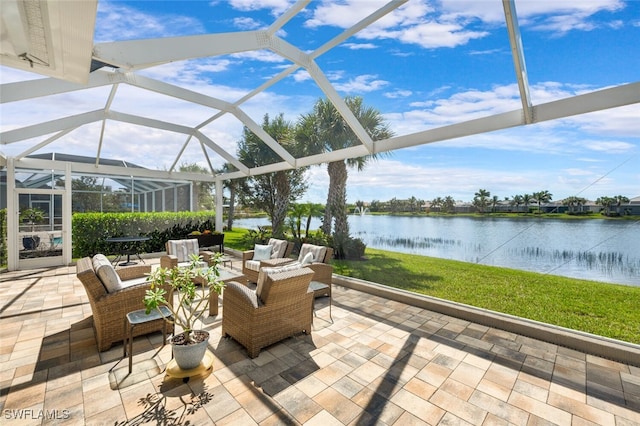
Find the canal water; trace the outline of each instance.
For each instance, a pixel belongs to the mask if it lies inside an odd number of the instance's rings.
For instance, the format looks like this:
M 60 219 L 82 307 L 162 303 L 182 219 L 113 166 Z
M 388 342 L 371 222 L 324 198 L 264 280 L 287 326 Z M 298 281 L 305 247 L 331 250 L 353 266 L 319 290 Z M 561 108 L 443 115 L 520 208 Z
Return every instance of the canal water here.
M 349 222 L 351 235 L 363 240 L 367 247 L 399 252 L 429 256 L 591 280 L 636 286 L 640 286 L 640 222 L 601 220 L 562 220 L 531 218 L 422 217 L 411 217 L 360 215 L 350 215 Z M 234 222 L 235 226 L 252 229 L 269 224 L 268 219 L 241 219 Z M 318 229 L 321 221 L 313 221 L 311 229 Z

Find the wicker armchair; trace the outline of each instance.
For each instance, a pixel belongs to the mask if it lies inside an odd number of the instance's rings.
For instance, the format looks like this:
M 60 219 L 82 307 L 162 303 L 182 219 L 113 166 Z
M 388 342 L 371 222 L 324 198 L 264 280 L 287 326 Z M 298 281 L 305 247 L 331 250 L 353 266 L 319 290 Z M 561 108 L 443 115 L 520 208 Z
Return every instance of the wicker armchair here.
M 313 317 L 313 293 L 309 288 L 309 284 L 313 275 L 313 271 L 307 268 L 293 270 L 266 275 L 259 294 L 251 290 L 244 285 L 236 282 L 231 282 L 225 287 L 223 301 L 222 335 L 231 337 L 247 349 L 248 355 L 253 358 L 257 357 L 261 349 L 286 338 L 302 332 L 310 335 Z
M 259 273 L 260 267 L 264 266 L 262 261 L 253 261 L 255 250 L 249 250 L 242 253 L 242 271 L 249 282 L 257 282 Z M 270 259 L 267 261 L 272 261 L 280 259 L 283 259 L 288 262 L 295 260 L 289 258 L 294 247 L 294 243 L 291 241 L 280 240 L 271 238 L 267 245 L 272 245 L 280 243 L 286 246 L 282 252 L 274 253 L 275 259 Z
M 164 268 L 172 268 L 182 264 L 187 265 L 189 255 L 193 253 L 197 253 L 202 256 L 203 261 L 210 264 L 214 254 L 213 252 L 206 250 L 200 250 L 199 247 L 198 240 L 194 238 L 195 239 L 175 240 L 168 240 L 165 244 L 167 254 L 160 257 L 160 266 Z M 180 247 L 181 252 L 177 253 L 172 250 L 172 247 Z
M 86 257 L 79 260 L 76 265 L 77 277 L 83 284 L 91 306 L 93 315 L 93 323 L 98 350 L 103 351 L 108 350 L 114 343 L 123 341 L 125 334 L 125 317 L 127 313 L 144 308 L 143 299 L 145 292 L 149 287 L 145 274 L 150 273 L 152 267 L 148 265 L 138 265 L 117 269 L 116 272 L 126 287 L 110 294 L 96 273 L 91 258 Z M 163 329 L 163 320 L 157 320 L 136 327 L 134 337 Z

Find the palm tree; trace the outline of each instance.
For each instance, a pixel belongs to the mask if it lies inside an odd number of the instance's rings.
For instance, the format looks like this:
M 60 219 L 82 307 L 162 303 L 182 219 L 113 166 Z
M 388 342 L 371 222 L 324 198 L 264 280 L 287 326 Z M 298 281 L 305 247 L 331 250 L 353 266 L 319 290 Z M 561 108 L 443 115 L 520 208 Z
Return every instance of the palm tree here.
M 249 179 L 250 190 L 245 198 L 257 207 L 267 212 L 272 222 L 272 232 L 274 236 L 279 237 L 283 235 L 285 221 L 290 202 L 294 201 L 306 191 L 307 187 L 304 176 L 307 168 L 300 168 L 291 170 L 285 170 L 254 176 Z M 243 137 L 239 144 L 239 159 L 249 167 L 261 166 L 281 161 L 280 157 L 251 131 L 246 126 L 243 130 Z M 268 114 L 264 117 L 262 128 L 280 144 L 291 151 L 296 151 L 294 135 L 294 128 L 292 124 L 284 120 L 283 114 L 279 114 L 275 119 L 270 120 Z
M 488 200 L 490 196 L 490 192 L 484 189 L 479 189 L 479 191 L 474 194 L 473 205 L 477 208 L 480 213 L 484 213 L 484 209 L 486 208 L 488 204 Z
M 441 197 L 437 197 L 431 201 L 431 209 L 439 208 L 440 209 L 443 207 L 444 201 Z
M 500 200 L 498 196 L 496 195 L 494 195 L 491 200 L 492 212 L 494 212 L 494 214 L 496 210 L 496 206 L 499 204 Z
M 617 202 L 615 198 L 606 196 L 602 196 L 604 197 L 600 197 L 596 200 L 596 204 L 599 205 L 603 206 L 606 215 L 608 216 L 610 213 L 611 206 Z
M 521 195 L 514 195 L 510 200 L 510 205 L 514 206 L 514 204 L 516 208 L 516 212 L 520 211 L 519 210 L 519 206 L 523 204 L 523 196 Z
M 563 205 L 569 206 L 568 207 L 568 209 L 570 213 L 575 213 L 576 209 L 576 207 L 579 208 L 586 203 L 586 199 L 581 197 L 574 196 L 570 196 L 563 200 Z
M 310 114 L 303 115 L 300 120 L 297 140 L 307 147 L 308 154 L 316 154 L 335 151 L 361 144 L 358 138 L 331 102 L 326 99 L 319 99 Z M 322 230 L 328 235 L 332 235 L 332 222 L 334 222 L 333 230 L 336 235 L 349 236 L 346 206 L 346 188 L 348 176 L 348 167 L 354 167 L 360 172 L 368 162 L 376 158 L 374 154 L 361 157 L 335 161 L 328 163 L 327 169 L 329 177 L 329 184 L 326 207 L 322 226 Z M 362 97 L 346 97 L 345 102 L 354 115 L 373 140 L 378 140 L 391 137 L 392 133 L 379 112 L 371 107 L 364 107 Z
M 529 206 L 532 200 L 532 196 L 529 194 L 526 194 L 522 195 L 522 201 L 525 208 L 527 214 L 529 211 Z
M 537 192 L 533 194 L 533 198 L 537 201 L 538 207 L 538 213 L 541 213 L 541 204 L 550 202 L 552 199 L 552 195 L 548 190 L 544 190 L 544 191 Z
M 620 195 L 616 195 L 618 196 L 612 197 L 615 199 L 616 207 L 616 211 L 619 216 L 620 214 L 620 207 L 622 203 L 629 203 L 630 201 L 628 197 Z
M 444 210 L 448 213 L 455 213 L 455 201 L 453 197 L 451 196 L 446 196 L 443 202 L 443 206 Z

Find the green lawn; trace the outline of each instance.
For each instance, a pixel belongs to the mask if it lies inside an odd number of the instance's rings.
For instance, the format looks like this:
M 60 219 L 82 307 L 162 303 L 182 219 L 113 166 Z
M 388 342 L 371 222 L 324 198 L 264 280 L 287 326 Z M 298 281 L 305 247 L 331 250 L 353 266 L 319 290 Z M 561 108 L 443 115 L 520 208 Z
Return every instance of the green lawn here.
M 609 284 L 475 264 L 450 260 L 371 249 L 366 249 L 367 260 L 361 261 L 334 260 L 334 273 L 366 280 L 410 291 L 573 329 L 634 343 L 640 344 L 640 287 Z M 241 249 L 240 240 L 246 231 L 239 229 L 225 235 L 225 246 Z

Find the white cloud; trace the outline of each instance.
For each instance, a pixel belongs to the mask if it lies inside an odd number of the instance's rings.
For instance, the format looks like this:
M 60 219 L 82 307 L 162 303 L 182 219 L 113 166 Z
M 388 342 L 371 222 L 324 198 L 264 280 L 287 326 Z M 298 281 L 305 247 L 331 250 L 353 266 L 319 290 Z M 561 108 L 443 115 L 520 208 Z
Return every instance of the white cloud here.
M 245 11 L 253 11 L 265 9 L 269 9 L 274 16 L 281 13 L 288 9 L 293 3 L 293 1 L 285 0 L 228 0 L 230 5 L 234 8 L 238 10 Z
M 333 84 L 336 90 L 348 93 L 363 93 L 375 91 L 389 84 L 387 81 L 378 79 L 376 75 L 359 75 L 345 83 L 339 82 L 334 82 Z
M 232 57 L 237 59 L 259 61 L 259 62 L 278 63 L 289 61 L 279 55 L 268 50 L 258 50 L 256 51 L 249 51 L 236 53 L 229 55 Z
M 413 92 L 409 90 L 395 90 L 397 91 L 390 92 L 386 92 L 382 95 L 385 97 L 392 99 L 402 98 L 410 96 L 414 93 Z
M 197 18 L 173 13 L 169 13 L 161 15 L 151 15 L 116 1 L 100 1 L 98 5 L 97 22 L 94 39 L 95 43 L 110 41 L 131 40 L 135 39 L 200 34 L 205 33 L 205 28 Z
M 344 43 L 340 46 L 347 48 L 351 50 L 375 49 L 379 47 L 372 43 Z
M 238 17 L 233 19 L 234 26 L 241 30 L 254 30 L 260 28 L 264 26 L 261 22 L 249 17 Z
M 301 82 L 310 80 L 312 79 L 309 73 L 305 70 L 299 70 L 292 75 L 293 79 L 297 82 Z

